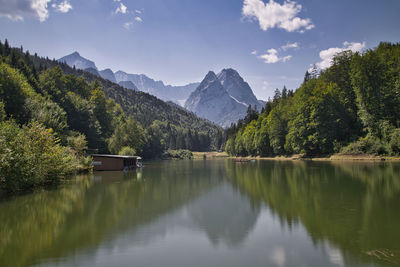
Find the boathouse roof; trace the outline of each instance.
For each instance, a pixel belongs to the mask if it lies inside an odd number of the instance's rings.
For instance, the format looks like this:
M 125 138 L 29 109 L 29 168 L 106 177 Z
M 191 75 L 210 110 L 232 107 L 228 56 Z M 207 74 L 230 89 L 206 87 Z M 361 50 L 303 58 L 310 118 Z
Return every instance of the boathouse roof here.
M 91 154 L 92 157 L 103 157 L 112 158 L 129 159 L 141 159 L 141 157 L 137 156 L 126 156 L 118 155 L 102 154 Z

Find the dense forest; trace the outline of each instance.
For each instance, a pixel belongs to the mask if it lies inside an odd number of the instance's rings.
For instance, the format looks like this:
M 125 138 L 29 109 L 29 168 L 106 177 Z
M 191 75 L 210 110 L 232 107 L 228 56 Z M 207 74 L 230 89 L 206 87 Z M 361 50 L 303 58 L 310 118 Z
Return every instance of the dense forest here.
M 382 43 L 375 49 L 366 51 L 362 53 L 347 51 L 338 54 L 333 58 L 331 67 L 319 73 L 314 67 L 311 72 L 306 72 L 302 85 L 294 92 L 285 88 L 281 90 L 276 89 L 273 99 L 268 101 L 265 107 L 260 114 L 250 108 L 245 118 L 227 129 L 228 140 L 225 149 L 229 154 L 243 156 L 252 155 L 267 156 L 301 154 L 308 156 L 325 155 L 338 152 L 347 153 L 363 153 L 385 155 L 400 155 L 400 44 Z
M 223 129 L 172 104 L 166 103 L 149 94 L 127 89 L 90 73 L 70 67 L 63 63 L 33 55 L 21 48 L 12 48 L 7 41 L 0 44 L 0 187 L 10 190 L 19 189 L 21 184 L 29 188 L 36 184 L 52 182 L 56 177 L 63 176 L 73 171 L 90 168 L 90 163 L 83 155 L 86 149 L 95 149 L 101 153 L 140 155 L 147 159 L 159 157 L 168 149 L 187 149 L 197 151 L 206 151 L 220 149 L 224 142 Z

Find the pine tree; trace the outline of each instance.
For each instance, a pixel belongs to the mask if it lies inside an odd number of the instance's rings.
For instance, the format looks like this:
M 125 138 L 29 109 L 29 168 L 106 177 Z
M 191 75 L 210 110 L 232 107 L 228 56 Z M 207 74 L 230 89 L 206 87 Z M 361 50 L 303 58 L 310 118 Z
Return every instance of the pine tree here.
M 311 79 L 311 75 L 310 74 L 308 71 L 309 70 L 307 70 L 304 76 L 303 85 L 305 83 Z
M 283 99 L 287 98 L 287 95 L 288 91 L 285 85 L 282 90 L 282 94 L 281 94 Z

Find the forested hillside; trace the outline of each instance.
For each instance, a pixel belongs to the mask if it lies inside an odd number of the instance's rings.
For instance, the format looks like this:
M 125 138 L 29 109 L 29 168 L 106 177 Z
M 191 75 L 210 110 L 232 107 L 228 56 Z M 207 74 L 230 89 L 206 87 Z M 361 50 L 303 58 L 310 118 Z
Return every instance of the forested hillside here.
M 96 148 L 103 152 L 118 153 L 110 143 L 112 137 L 121 122 L 125 123 L 130 118 L 136 121 L 143 137 L 140 141 L 141 145 L 134 148 L 147 157 L 159 155 L 161 150 L 170 149 L 213 150 L 220 148 L 223 142 L 222 129 L 207 121 L 199 118 L 193 114 L 175 106 L 164 102 L 149 94 L 127 89 L 90 73 L 74 69 L 63 63 L 33 55 L 21 48 L 10 48 L 9 43 L 0 44 L 2 60 L 6 66 L 18 71 L 28 83 L 33 90 L 62 112 L 65 112 L 66 124 L 65 129 L 82 133 L 86 136 L 89 148 Z M 7 115 L 15 118 L 19 123 L 23 124 L 34 118 L 29 114 L 21 114 L 26 117 L 22 120 L 17 119 L 19 115 L 13 112 L 21 113 L 23 109 L 21 105 L 13 111 L 8 111 Z M 64 129 L 58 129 L 60 135 L 65 134 Z M 54 126 L 46 125 L 55 130 Z M 3 100 L 8 108 L 7 101 Z M 25 102 L 21 99 L 21 103 Z
M 227 130 L 229 137 L 226 146 L 226 151 L 232 155 L 258 155 L 262 156 L 285 155 L 301 153 L 310 156 L 329 154 L 336 152 L 351 153 L 363 153 L 393 155 L 400 154 L 400 44 L 382 43 L 375 49 L 362 53 L 342 52 L 334 57 L 331 67 L 319 73 L 314 70 L 311 74 L 307 71 L 302 85 L 294 93 L 285 89 L 281 91 L 277 90 L 273 99 L 268 102 L 260 114 L 250 109 L 246 118 L 240 121 Z
M 223 142 L 223 132 L 221 128 L 174 105 L 166 103 L 148 94 L 127 89 L 90 73 L 71 68 L 64 64 L 34 55 L 20 48 L 13 48 L 6 42 L 0 44 L 0 190 L 12 191 L 31 188 L 37 185 L 57 182 L 63 177 L 76 171 L 90 169 L 90 159 L 83 156 L 85 148 L 95 149 L 102 153 L 140 155 L 147 159 L 159 157 L 168 149 L 186 149 L 204 151 L 219 149 Z

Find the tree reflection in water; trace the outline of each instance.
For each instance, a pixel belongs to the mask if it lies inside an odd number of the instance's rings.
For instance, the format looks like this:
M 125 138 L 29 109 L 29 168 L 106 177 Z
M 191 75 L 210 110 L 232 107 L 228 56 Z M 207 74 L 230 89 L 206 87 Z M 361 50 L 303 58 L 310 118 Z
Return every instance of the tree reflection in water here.
M 326 245 L 326 242 L 340 249 L 345 261 L 352 265 L 361 262 L 374 262 L 382 264 L 400 264 L 400 163 L 346 162 L 276 161 L 258 162 L 253 165 L 239 165 L 227 160 L 225 167 L 233 185 L 243 192 L 247 193 L 255 203 L 263 203 L 279 216 L 281 222 L 290 228 L 297 224 L 303 224 L 315 244 Z
M 172 238 L 177 238 L 183 249 L 203 243 L 201 237 L 206 237 L 209 246 L 185 253 L 175 252 L 167 249 L 169 260 L 176 263 L 176 258 L 190 262 L 194 256 L 199 258 L 199 262 L 191 262 L 192 266 L 218 263 L 223 266 L 265 263 L 272 265 L 320 264 L 343 265 L 384 264 L 395 265 L 400 263 L 400 206 L 400 163 L 291 162 L 261 161 L 253 163 L 239 164 L 229 160 L 202 161 L 184 161 L 160 162 L 149 164 L 140 172 L 100 172 L 88 177 L 78 177 L 75 182 L 56 190 L 39 192 L 14 198 L 0 202 L 0 266 L 24 266 L 47 263 L 51 265 L 68 262 L 72 265 L 83 256 L 82 262 L 89 264 L 103 251 L 106 259 L 118 248 L 126 249 L 152 247 Z M 167 258 L 160 258 L 158 262 L 167 267 Z M 156 256 L 144 258 L 152 260 L 157 256 L 156 252 L 148 251 Z

